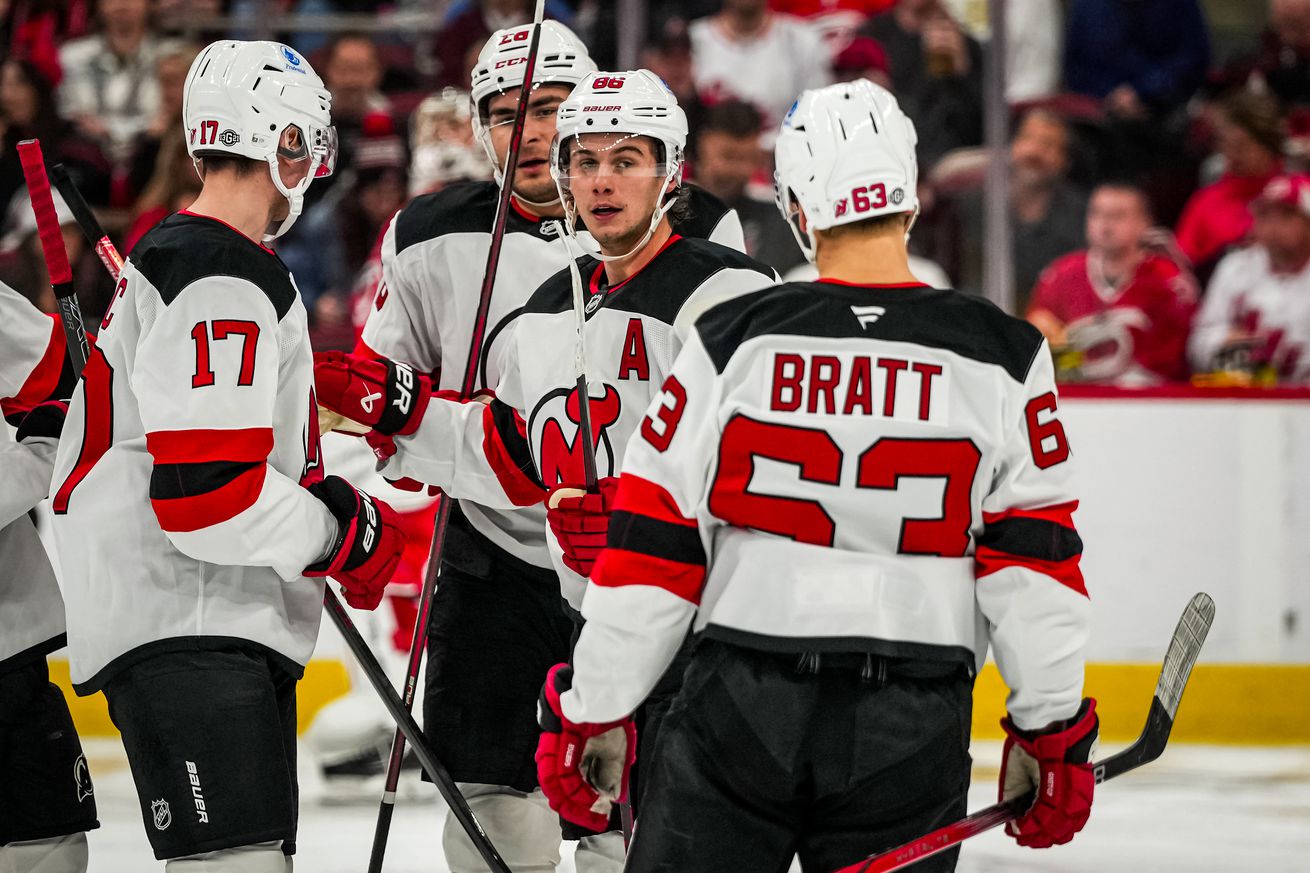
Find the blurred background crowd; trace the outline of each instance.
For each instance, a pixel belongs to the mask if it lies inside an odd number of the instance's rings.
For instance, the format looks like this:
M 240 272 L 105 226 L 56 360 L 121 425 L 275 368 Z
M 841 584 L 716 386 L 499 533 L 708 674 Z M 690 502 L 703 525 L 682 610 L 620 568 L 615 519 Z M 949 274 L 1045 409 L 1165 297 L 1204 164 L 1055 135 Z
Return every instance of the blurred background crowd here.
M 1011 289 L 985 288 L 984 181 L 986 175 L 984 65 L 992 41 L 986 0 L 547 0 L 547 14 L 578 31 L 602 69 L 645 66 L 664 78 L 690 117 L 688 177 L 738 210 L 751 253 L 791 278 L 813 275 L 772 202 L 771 134 L 801 89 L 864 76 L 892 90 L 917 124 L 922 211 L 911 240 L 919 279 L 1006 301 L 1050 338 L 1062 380 L 1133 385 L 1183 381 L 1229 385 L 1310 384 L 1310 255 L 1310 30 L 1310 0 L 1007 0 L 1003 58 Z M 464 179 L 489 179 L 491 170 L 469 130 L 468 71 L 489 33 L 531 19 L 529 0 L 0 0 L 0 277 L 49 311 L 54 307 L 14 145 L 39 136 L 49 162 L 64 162 L 124 253 L 158 220 L 191 202 L 200 186 L 185 150 L 180 115 L 183 80 L 198 47 L 219 36 L 282 39 L 307 55 L 330 89 L 342 148 L 336 175 L 311 187 L 304 216 L 277 249 L 297 277 L 319 348 L 349 348 L 378 278 L 380 234 L 407 199 Z M 96 319 L 113 290 L 71 222 L 65 229 L 85 313 Z

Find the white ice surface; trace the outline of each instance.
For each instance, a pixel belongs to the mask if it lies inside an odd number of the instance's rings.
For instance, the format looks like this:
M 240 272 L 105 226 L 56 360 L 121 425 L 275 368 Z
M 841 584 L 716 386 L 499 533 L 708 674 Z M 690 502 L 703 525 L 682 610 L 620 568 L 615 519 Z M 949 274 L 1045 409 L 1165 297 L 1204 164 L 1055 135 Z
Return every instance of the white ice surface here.
M 1310 870 L 1310 748 L 1256 749 L 1174 746 L 1158 762 L 1099 788 L 1090 825 L 1068 846 L 1039 851 L 1020 849 L 998 830 L 966 842 L 958 873 L 1305 873 Z M 150 853 L 125 760 L 117 740 L 87 743 L 102 826 L 90 834 L 91 873 L 163 870 Z M 296 869 L 300 873 L 361 873 L 366 869 L 375 821 L 376 801 L 357 806 L 329 806 L 321 803 L 322 787 L 302 760 L 302 800 Z M 400 803 L 393 823 L 386 870 L 390 873 L 446 873 L 439 849 L 439 832 L 444 810 L 439 803 Z M 999 745 L 981 744 L 975 748 L 974 786 L 970 794 L 970 810 L 993 803 Z M 573 865 L 567 857 L 559 873 L 572 873 Z

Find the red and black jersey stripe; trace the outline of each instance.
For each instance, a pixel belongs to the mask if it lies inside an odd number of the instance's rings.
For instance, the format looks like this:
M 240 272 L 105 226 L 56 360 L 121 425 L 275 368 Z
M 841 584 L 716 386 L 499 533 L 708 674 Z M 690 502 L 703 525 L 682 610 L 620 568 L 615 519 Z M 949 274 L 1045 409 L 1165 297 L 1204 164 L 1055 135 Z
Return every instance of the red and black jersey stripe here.
M 19 391 L 11 398 L 0 398 L 0 410 L 11 425 L 18 426 L 29 411 L 47 400 L 71 398 L 76 379 L 67 352 L 66 338 L 58 316 L 51 316 L 51 332 L 41 359 L 28 375 Z
M 596 563 L 591 578 L 593 583 L 606 587 L 619 587 L 627 585 L 649 585 L 661 588 L 694 604 L 699 604 L 705 577 L 706 557 L 696 521 L 682 516 L 668 491 L 653 483 L 626 473 L 621 479 L 610 522 L 607 546 Z
M 1082 540 L 1073 526 L 1072 515 L 1078 504 L 1076 500 L 1054 506 L 984 514 L 985 531 L 977 538 L 975 554 L 975 576 L 981 578 L 1008 567 L 1023 567 L 1049 576 L 1086 597 L 1087 592 L 1079 564 L 1083 549 Z
M 536 505 L 546 498 L 548 491 L 543 485 L 537 473 L 532 457 L 526 431 L 526 423 L 513 407 L 493 398 L 484 411 L 484 439 L 483 450 L 505 493 L 516 506 Z
M 150 485 L 151 504 L 162 529 L 171 532 L 195 531 L 231 519 L 255 503 L 261 493 L 267 468 L 267 458 L 273 447 L 273 432 L 265 427 L 241 430 L 194 430 L 154 432 L 147 435 L 147 447 L 154 459 Z

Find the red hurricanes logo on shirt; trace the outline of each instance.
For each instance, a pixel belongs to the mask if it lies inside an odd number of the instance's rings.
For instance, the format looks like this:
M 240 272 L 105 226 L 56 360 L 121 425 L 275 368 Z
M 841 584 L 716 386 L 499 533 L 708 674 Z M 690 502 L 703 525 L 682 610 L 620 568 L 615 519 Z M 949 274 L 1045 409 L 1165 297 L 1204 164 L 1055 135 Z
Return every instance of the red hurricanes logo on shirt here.
M 528 420 L 528 437 L 536 455 L 542 483 L 548 487 L 564 482 L 576 484 L 584 481 L 583 444 L 580 439 L 580 409 L 577 388 L 554 390 L 541 400 L 531 413 Z M 601 478 L 617 474 L 613 445 L 607 430 L 619 420 L 621 408 L 620 394 L 612 385 L 604 384 L 604 395 L 598 396 L 600 386 L 593 386 L 589 404 L 593 445 L 596 450 L 597 473 Z

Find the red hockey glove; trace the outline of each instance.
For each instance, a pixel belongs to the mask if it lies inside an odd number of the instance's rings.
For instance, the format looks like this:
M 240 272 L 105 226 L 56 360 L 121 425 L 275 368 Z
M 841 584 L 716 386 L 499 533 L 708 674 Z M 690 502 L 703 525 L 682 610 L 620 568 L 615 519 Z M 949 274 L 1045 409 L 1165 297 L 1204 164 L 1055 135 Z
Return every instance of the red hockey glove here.
M 619 481 L 617 477 L 606 477 L 598 482 L 598 493 L 591 494 L 573 486 L 558 486 L 551 491 L 547 501 L 549 525 L 563 551 L 563 563 L 582 577 L 588 578 L 596 560 L 606 545 L 610 518 Z
M 16 438 L 19 443 L 34 439 L 46 439 L 56 441 L 60 438 L 69 407 L 68 400 L 50 400 L 37 405 L 23 418 L 17 429 Z
M 1007 825 L 1007 831 L 1022 846 L 1044 848 L 1069 842 L 1086 824 L 1092 805 L 1095 782 L 1091 760 L 1099 734 L 1094 699 L 1085 698 L 1077 714 L 1071 719 L 1045 731 L 1022 731 L 1007 717 L 1000 722 L 1006 734 L 1000 778 L 1000 799 L 1004 801 L 1037 790 L 1037 799 L 1025 815 Z
M 329 476 L 308 486 L 308 490 L 325 504 L 339 522 L 339 532 L 332 548 L 323 560 L 306 568 L 304 575 L 308 577 L 331 576 L 342 586 L 345 601 L 354 608 L 372 610 L 379 605 L 385 588 L 399 564 L 407 539 L 397 513 L 387 504 L 359 491 L 338 476 Z
M 565 662 L 552 667 L 547 676 L 538 705 L 538 719 L 542 732 L 535 757 L 540 785 L 551 807 L 567 820 L 595 831 L 608 830 L 612 804 L 626 801 L 630 771 L 636 757 L 636 727 L 631 717 L 607 724 L 576 724 L 566 719 L 561 712 L 560 695 L 571 687 L 572 667 Z
M 402 435 L 413 433 L 418 427 L 432 393 L 430 379 L 403 362 L 356 357 L 332 351 L 314 354 L 315 391 L 318 404 L 349 419 L 371 427 L 380 433 Z

